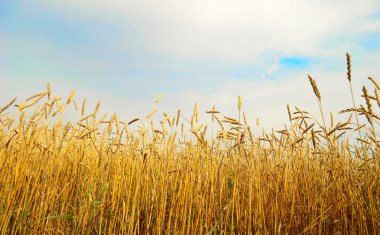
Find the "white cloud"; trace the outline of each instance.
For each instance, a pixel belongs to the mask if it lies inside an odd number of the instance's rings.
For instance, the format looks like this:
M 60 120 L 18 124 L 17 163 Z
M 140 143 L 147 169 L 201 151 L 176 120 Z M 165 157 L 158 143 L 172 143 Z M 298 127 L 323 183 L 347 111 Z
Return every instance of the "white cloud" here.
M 209 110 L 214 104 L 225 115 L 237 117 L 237 99 L 238 95 L 243 95 L 243 108 L 247 114 L 249 121 L 253 126 L 257 116 L 261 121 L 261 126 L 267 130 L 273 129 L 281 129 L 284 124 L 288 124 L 286 105 L 288 104 L 292 107 L 296 106 L 312 113 L 320 119 L 318 107 L 306 74 L 302 72 L 295 72 L 276 80 L 236 81 L 229 81 L 209 87 L 185 92 L 181 91 L 170 93 L 164 93 L 159 103 L 155 104 L 154 97 L 138 98 L 133 99 L 115 96 L 112 92 L 94 88 L 80 87 L 76 84 L 66 82 L 64 78 L 45 78 L 41 77 L 28 79 L 23 86 L 6 79 L 0 78 L 3 90 L 0 94 L 1 106 L 9 101 L 15 96 L 19 97 L 19 101 L 28 96 L 41 91 L 45 86 L 48 80 L 52 81 L 54 95 L 67 97 L 71 89 L 77 89 L 76 101 L 80 102 L 86 96 L 90 113 L 99 99 L 101 103 L 101 113 L 107 113 L 111 116 L 115 111 L 121 120 L 128 121 L 136 117 L 144 119 L 154 106 L 158 111 L 157 116 L 162 117 L 162 111 L 174 116 L 179 108 L 186 117 L 191 117 L 195 102 L 199 103 L 202 119 L 210 119 L 203 111 Z M 326 117 L 330 111 L 334 113 L 345 108 L 351 107 L 351 99 L 345 71 L 335 72 L 318 71 L 309 71 L 316 81 L 321 93 Z M 356 100 L 362 102 L 360 97 L 362 85 L 367 85 L 372 94 L 373 87 L 367 79 L 368 75 L 380 79 L 380 68 L 364 65 L 352 67 L 352 78 Z M 376 61 L 380 60 L 378 55 L 371 58 Z
M 44 1 L 49 12 L 55 6 L 57 11 L 74 21 L 83 18 L 98 21 L 109 21 L 122 29 L 132 24 L 138 34 L 144 49 L 170 56 L 175 59 L 188 58 L 201 61 L 205 57 L 236 63 L 249 64 L 262 68 L 270 74 L 280 69 L 278 62 L 272 58 L 260 62 L 269 53 L 273 53 L 278 57 L 285 54 L 304 54 L 312 56 L 330 56 L 334 59 L 340 56 L 344 68 L 344 52 L 348 49 L 343 46 L 336 48 L 321 49 L 321 43 L 346 32 L 353 33 L 378 30 L 380 23 L 362 19 L 378 9 L 380 2 L 373 0 L 352 1 L 334 0 L 283 0 L 253 1 L 243 0 L 238 1 L 214 0 L 176 1 L 172 0 L 152 1 L 143 0 L 135 1 L 68 0 L 60 2 Z M 160 110 L 175 114 L 178 107 L 190 117 L 195 101 L 199 102 L 201 109 L 205 111 L 215 105 L 228 116 L 237 113 L 236 106 L 237 95 L 243 95 L 244 107 L 252 123 L 258 115 L 265 128 L 281 128 L 283 123 L 287 122 L 286 104 L 299 106 L 319 116 L 316 101 L 304 72 L 295 72 L 275 80 L 257 80 L 253 77 L 251 81 L 238 82 L 225 79 L 220 83 L 208 88 L 185 92 L 181 91 L 165 94 L 158 106 Z M 154 104 L 153 99 L 130 99 L 122 98 L 104 90 L 81 87 L 77 84 L 67 84 L 65 78 L 57 77 L 53 82 L 60 95 L 67 95 L 70 89 L 78 89 L 79 98 L 87 97 L 93 107 L 99 98 L 106 113 L 116 111 L 122 119 L 147 116 Z M 316 80 L 321 91 L 326 112 L 350 106 L 350 96 L 344 70 L 332 73 L 319 68 L 310 72 Z M 9 78 L 4 78 L 0 73 L 0 82 L 3 87 L 0 98 L 9 100 L 20 94 L 30 95 L 44 87 L 48 77 L 33 77 L 23 78 L 27 84 L 21 88 Z M 380 60 L 378 55 L 368 55 L 369 62 L 353 67 L 353 79 L 356 96 L 359 97 L 361 86 L 369 74 L 380 79 L 380 66 L 372 66 Z M 129 49 L 125 42 L 131 36 L 127 33 L 121 33 L 121 38 L 115 38 L 115 48 Z M 99 67 L 99 64 L 82 61 L 86 67 Z M 75 63 L 61 55 L 68 64 Z M 197 70 L 197 65 L 190 69 Z M 2 43 L 0 37 L 0 52 Z
M 230 83 L 222 86 L 215 85 L 215 87 L 192 92 L 166 94 L 162 100 L 163 108 L 174 114 L 179 103 L 182 109 L 187 111 L 188 116 L 191 116 L 192 109 L 195 102 L 198 101 L 203 111 L 208 110 L 214 105 L 225 114 L 237 117 L 237 96 L 243 95 L 243 106 L 252 125 L 255 121 L 256 117 L 260 118 L 263 127 L 267 130 L 271 128 L 279 129 L 283 127 L 283 124 L 288 124 L 288 117 L 286 109 L 288 103 L 293 110 L 295 106 L 310 112 L 320 120 L 320 115 L 316 99 L 306 74 L 297 72 L 279 80 L 266 80 Z M 329 117 L 329 112 L 333 112 L 337 121 L 339 119 L 337 112 L 346 108 L 352 107 L 349 85 L 344 71 L 338 72 L 329 72 L 317 71 L 311 74 L 316 81 L 321 93 L 325 116 Z M 354 92 L 357 102 L 363 103 L 361 96 L 361 89 L 364 84 L 373 92 L 373 85 L 366 79 L 370 72 L 380 75 L 380 69 L 375 68 L 369 70 L 358 68 L 353 68 L 353 80 Z M 175 104 L 172 100 L 176 100 Z
M 379 9 L 379 2 L 375 0 L 350 1 L 310 0 L 269 0 L 265 1 L 251 0 L 212 0 L 178 1 L 173 0 L 155 1 L 142 0 L 138 1 L 121 1 L 82 0 L 78 1 L 66 1 L 57 7 L 71 10 L 75 8 L 86 14 L 91 14 L 96 17 L 122 24 L 127 20 L 137 28 L 144 46 L 162 53 L 184 58 L 213 57 L 229 60 L 245 60 L 254 58 L 268 51 L 280 51 L 286 53 L 318 54 L 322 53 L 318 47 L 322 41 L 345 32 L 353 32 L 374 29 L 378 29 L 378 24 L 360 19 Z M 124 35 L 125 41 L 130 35 Z

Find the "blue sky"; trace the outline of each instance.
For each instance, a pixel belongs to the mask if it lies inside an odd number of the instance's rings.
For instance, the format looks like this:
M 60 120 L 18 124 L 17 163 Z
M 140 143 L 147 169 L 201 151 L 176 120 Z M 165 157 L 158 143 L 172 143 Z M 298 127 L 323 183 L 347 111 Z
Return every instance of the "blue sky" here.
M 258 116 L 265 120 L 269 126 L 284 122 L 286 104 L 302 105 L 313 110 L 315 105 L 307 81 L 307 73 L 313 74 L 331 102 L 325 102 L 333 109 L 346 105 L 347 92 L 343 87 L 345 76 L 345 51 L 353 55 L 354 75 L 358 76 L 358 91 L 367 76 L 380 77 L 379 63 L 380 41 L 380 0 L 349 1 L 309 0 L 279 0 L 257 1 L 240 0 L 148 1 L 121 1 L 80 0 L 56 1 L 39 0 L 33 1 L 16 1 L 2 0 L 0 4 L 0 79 L 1 85 L 0 106 L 15 96 L 29 95 L 44 89 L 46 83 L 50 80 L 57 94 L 64 96 L 71 89 L 78 90 L 78 98 L 86 97 L 96 103 L 98 99 L 103 100 L 105 112 L 117 111 L 127 118 L 134 116 L 144 116 L 150 112 L 156 96 L 164 94 L 160 110 L 174 112 L 177 108 L 190 109 L 196 101 L 205 109 L 215 105 L 224 109 L 226 113 L 234 112 L 237 95 L 243 95 L 247 111 L 252 120 Z

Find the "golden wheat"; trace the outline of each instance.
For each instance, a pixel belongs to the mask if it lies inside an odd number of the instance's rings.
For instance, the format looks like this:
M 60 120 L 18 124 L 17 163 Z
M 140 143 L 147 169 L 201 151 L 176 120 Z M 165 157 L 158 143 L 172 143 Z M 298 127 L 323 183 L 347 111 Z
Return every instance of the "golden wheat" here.
M 76 121 L 64 121 L 65 108 L 75 104 L 71 94 L 63 105 L 60 97 L 51 98 L 51 88 L 49 82 L 47 92 L 34 95 L 17 105 L 18 109 L 8 109 L 15 103 L 16 98 L 0 109 L 0 234 L 347 234 L 378 234 L 380 230 L 380 153 L 377 133 L 380 117 L 378 113 L 380 106 L 372 106 L 371 100 L 379 101 L 376 84 L 373 80 L 374 91 L 363 87 L 363 105 L 345 109 L 340 112 L 350 116 L 344 119 L 335 117 L 330 113 L 329 124 L 320 124 L 312 114 L 296 107 L 294 113 L 287 107 L 290 124 L 281 130 L 259 133 L 260 119 L 256 120 L 257 134 L 251 127 L 242 106 L 242 97 L 238 98 L 237 109 L 243 112 L 244 124 L 237 117 L 224 115 L 214 108 L 207 112 L 217 123 L 216 136 L 208 137 L 208 125 L 200 122 L 198 103 L 194 107 L 193 115 L 188 119 L 178 110 L 176 118 L 165 112 L 158 128 L 152 119 L 155 110 L 144 119 L 136 118 L 124 123 L 115 112 L 112 116 L 102 115 L 100 119 L 100 101 L 92 114 L 85 115 L 86 98 L 80 110 L 75 109 L 82 116 Z M 309 79 L 323 116 L 321 98 L 315 80 L 309 75 Z M 352 122 L 353 113 L 368 116 L 368 123 L 364 120 L 362 124 Z M 182 133 L 176 135 L 180 124 Z M 358 137 L 361 130 L 366 134 Z M 129 126 L 138 121 L 139 125 Z

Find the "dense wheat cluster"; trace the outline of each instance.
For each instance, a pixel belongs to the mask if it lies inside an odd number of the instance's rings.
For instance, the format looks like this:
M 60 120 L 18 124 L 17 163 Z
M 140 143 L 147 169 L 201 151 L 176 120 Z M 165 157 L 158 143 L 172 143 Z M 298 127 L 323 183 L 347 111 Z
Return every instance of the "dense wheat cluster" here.
M 356 105 L 353 98 L 353 107 L 341 111 L 345 121 L 336 122 L 332 116 L 325 115 L 322 104 L 323 100 L 313 77 L 308 75 L 320 109 L 320 114 L 315 116 L 299 108 L 288 106 L 289 122 L 285 129 L 259 134 L 253 131 L 242 109 L 242 97 L 238 98 L 238 118 L 222 115 L 215 107 L 205 113 L 209 114 L 212 125 L 200 124 L 198 105 L 195 105 L 192 117 L 184 117 L 179 110 L 176 114 L 164 113 L 161 123 L 152 121 L 157 114 L 156 110 L 144 118 L 122 121 L 116 114 L 109 116 L 100 114 L 100 102 L 93 111 L 86 108 L 86 101 L 77 102 L 73 91 L 67 99 L 53 96 L 49 84 L 46 91 L 32 96 L 18 104 L 15 99 L 0 109 L 0 234 L 228 234 L 380 234 L 380 147 L 377 132 L 380 120 L 378 112 L 380 105 L 379 86 L 372 77 L 373 88 L 363 87 L 363 104 Z M 69 108 L 77 110 L 81 117 L 78 121 L 64 121 L 63 117 Z M 351 64 L 347 54 L 348 81 L 351 86 Z

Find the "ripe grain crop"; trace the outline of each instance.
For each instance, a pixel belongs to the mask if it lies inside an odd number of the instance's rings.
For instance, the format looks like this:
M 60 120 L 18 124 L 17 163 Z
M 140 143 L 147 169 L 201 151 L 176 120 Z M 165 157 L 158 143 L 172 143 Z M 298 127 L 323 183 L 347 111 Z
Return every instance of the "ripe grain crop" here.
M 151 118 L 156 112 L 123 122 L 115 113 L 111 116 L 101 115 L 100 101 L 94 111 L 87 112 L 85 99 L 80 110 L 75 109 L 80 117 L 77 121 L 64 121 L 64 115 L 68 107 L 77 104 L 73 91 L 65 102 L 60 102 L 60 97 L 51 98 L 52 88 L 48 83 L 47 90 L 17 104 L 15 98 L 0 108 L 0 234 L 256 234 L 380 234 L 380 156 L 378 130 L 380 121 L 379 108 L 371 102 L 379 102 L 376 79 L 370 78 L 374 89 L 363 88 L 363 105 L 353 106 L 341 111 L 342 118 L 338 119 L 330 115 L 330 124 L 324 119 L 320 92 L 314 79 L 309 75 L 309 79 L 320 109 L 320 116 L 323 120 L 299 108 L 287 106 L 290 125 L 281 130 L 259 133 L 254 132 L 243 110 L 242 97 L 238 97 L 238 117 L 224 115 L 214 107 L 205 113 L 210 116 L 212 127 L 200 123 L 198 103 L 194 106 L 193 117 L 186 118 L 179 110 L 177 114 L 164 113 L 163 118 L 158 125 Z M 347 56 L 349 84 L 352 93 L 350 57 Z M 239 118 L 242 111 L 243 121 Z

